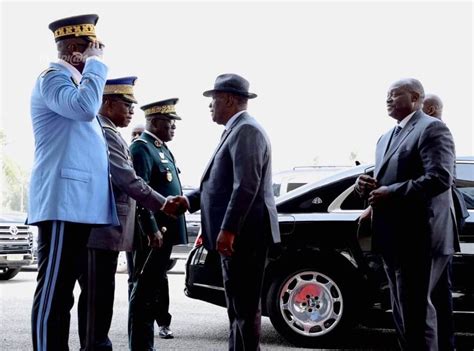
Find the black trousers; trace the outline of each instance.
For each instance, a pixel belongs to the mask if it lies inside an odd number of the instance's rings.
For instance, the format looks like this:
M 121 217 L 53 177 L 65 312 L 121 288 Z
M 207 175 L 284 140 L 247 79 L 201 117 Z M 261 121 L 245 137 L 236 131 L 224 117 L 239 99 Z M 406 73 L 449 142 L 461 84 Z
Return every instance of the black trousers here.
M 87 254 L 83 258 L 83 271 L 79 278 L 79 282 L 81 289 L 78 305 L 78 312 L 79 334 L 81 346 L 81 350 L 93 351 L 107 351 L 112 350 L 112 343 L 108 336 L 112 320 L 115 288 L 115 275 L 117 267 L 117 261 L 119 252 L 115 251 L 98 249 L 88 249 Z
M 401 349 L 411 351 L 454 350 L 453 322 L 452 317 L 452 302 L 450 276 L 450 263 L 453 255 L 430 256 L 419 253 L 395 258 L 389 255 L 383 255 L 384 265 L 390 287 L 393 315 Z
M 171 322 L 171 316 L 169 312 L 169 286 L 168 282 L 167 271 L 172 250 L 172 245 L 165 242 L 161 248 L 153 250 L 147 262 L 150 249 L 138 250 L 134 252 L 134 268 L 133 287 L 130 298 L 129 307 L 129 346 L 132 351 L 145 351 L 154 350 L 154 321 L 156 319 L 159 326 L 169 326 Z
M 244 350 L 247 351 L 260 350 L 261 318 L 261 305 L 260 301 L 263 277 L 267 254 L 267 247 L 263 244 L 254 244 L 248 245 L 236 242 L 234 246 L 235 251 L 231 257 L 221 256 L 222 268 L 228 315 L 230 325 L 229 346 L 229 350 L 234 351 Z
M 128 287 L 128 299 L 130 300 L 131 295 L 133 288 L 134 265 L 133 258 L 133 252 L 126 252 L 127 267 L 128 273 L 128 281 L 127 279 Z
M 87 250 L 86 246 L 91 229 L 90 225 L 58 221 L 47 221 L 37 224 L 39 230 L 38 243 L 38 265 L 37 286 L 34 297 L 32 312 L 32 331 L 33 351 L 62 351 L 69 350 L 68 342 L 70 323 L 70 311 L 74 303 L 73 289 L 81 271 L 81 257 Z

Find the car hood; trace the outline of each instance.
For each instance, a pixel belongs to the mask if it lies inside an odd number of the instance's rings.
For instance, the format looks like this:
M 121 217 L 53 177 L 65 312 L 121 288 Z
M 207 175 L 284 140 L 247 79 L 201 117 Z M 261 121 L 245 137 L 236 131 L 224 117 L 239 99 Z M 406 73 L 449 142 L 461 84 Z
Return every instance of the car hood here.
M 18 212 L 3 212 L 5 213 L 0 213 L 0 223 L 19 223 L 24 224 L 26 220 L 27 217 L 26 213 Z

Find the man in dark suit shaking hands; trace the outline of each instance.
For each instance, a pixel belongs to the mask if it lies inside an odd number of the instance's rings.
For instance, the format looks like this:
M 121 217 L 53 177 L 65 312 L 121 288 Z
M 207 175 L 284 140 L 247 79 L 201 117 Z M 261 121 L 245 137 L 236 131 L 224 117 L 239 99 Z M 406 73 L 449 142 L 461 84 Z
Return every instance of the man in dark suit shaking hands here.
M 272 190 L 271 146 L 267 135 L 258 122 L 246 112 L 248 99 L 256 98 L 255 94 L 249 92 L 249 82 L 236 74 L 224 74 L 217 77 L 214 89 L 204 92 L 204 96 L 213 97 L 210 106 L 213 121 L 226 127 L 215 152 L 207 166 L 202 177 L 200 188 L 188 195 L 190 212 L 201 209 L 202 227 L 205 248 L 209 250 L 217 250 L 221 256 L 223 277 L 230 325 L 229 350 L 259 350 L 261 314 L 260 297 L 264 268 L 269 244 L 280 242 L 280 235 L 274 198 Z
M 367 197 L 372 209 L 373 249 L 381 253 L 390 287 L 393 315 L 402 350 L 449 350 L 454 348 L 452 334 L 443 333 L 450 318 L 440 318 L 446 305 L 451 305 L 451 294 L 444 294 L 444 300 L 431 298 L 441 289 L 447 285 L 447 268 L 454 252 L 460 249 L 457 237 L 452 192 L 455 156 L 453 139 L 449 130 L 443 122 L 422 112 L 424 93 L 421 83 L 414 79 L 404 79 L 393 84 L 389 89 L 386 102 L 389 116 L 397 120 L 397 126 L 381 137 L 377 143 L 374 176 L 361 175 L 356 182 L 356 190 L 363 196 Z

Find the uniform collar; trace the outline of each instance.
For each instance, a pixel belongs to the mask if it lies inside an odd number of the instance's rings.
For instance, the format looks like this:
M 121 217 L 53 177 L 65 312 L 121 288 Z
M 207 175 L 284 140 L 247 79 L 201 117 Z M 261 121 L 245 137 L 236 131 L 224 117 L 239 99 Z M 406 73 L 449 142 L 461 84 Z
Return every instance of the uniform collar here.
M 99 114 L 99 117 L 101 121 L 102 125 L 107 126 L 113 129 L 113 130 L 118 132 L 118 130 L 115 124 L 107 117 Z
M 72 65 L 65 61 L 61 59 L 59 59 L 57 63 L 61 65 L 67 69 L 70 73 L 75 82 L 79 85 L 79 84 L 82 79 L 82 74 Z
M 147 130 L 145 130 L 144 133 L 150 136 L 154 139 L 155 139 L 155 143 L 153 143 L 157 146 L 159 146 L 164 145 L 166 144 L 162 141 L 155 135 Z M 159 145 L 157 145 L 157 142 L 156 144 L 157 141 Z

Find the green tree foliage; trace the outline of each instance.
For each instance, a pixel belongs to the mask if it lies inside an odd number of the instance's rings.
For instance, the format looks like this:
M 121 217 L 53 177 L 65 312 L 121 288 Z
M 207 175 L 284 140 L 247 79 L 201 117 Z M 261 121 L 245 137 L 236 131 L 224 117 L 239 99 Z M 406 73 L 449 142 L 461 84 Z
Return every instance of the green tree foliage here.
M 0 164 L 2 172 L 0 180 L 1 182 L 1 209 L 11 211 L 25 211 L 27 202 L 28 178 L 27 172 L 14 160 L 4 154 L 4 146 L 8 143 L 4 132 L 0 130 Z

